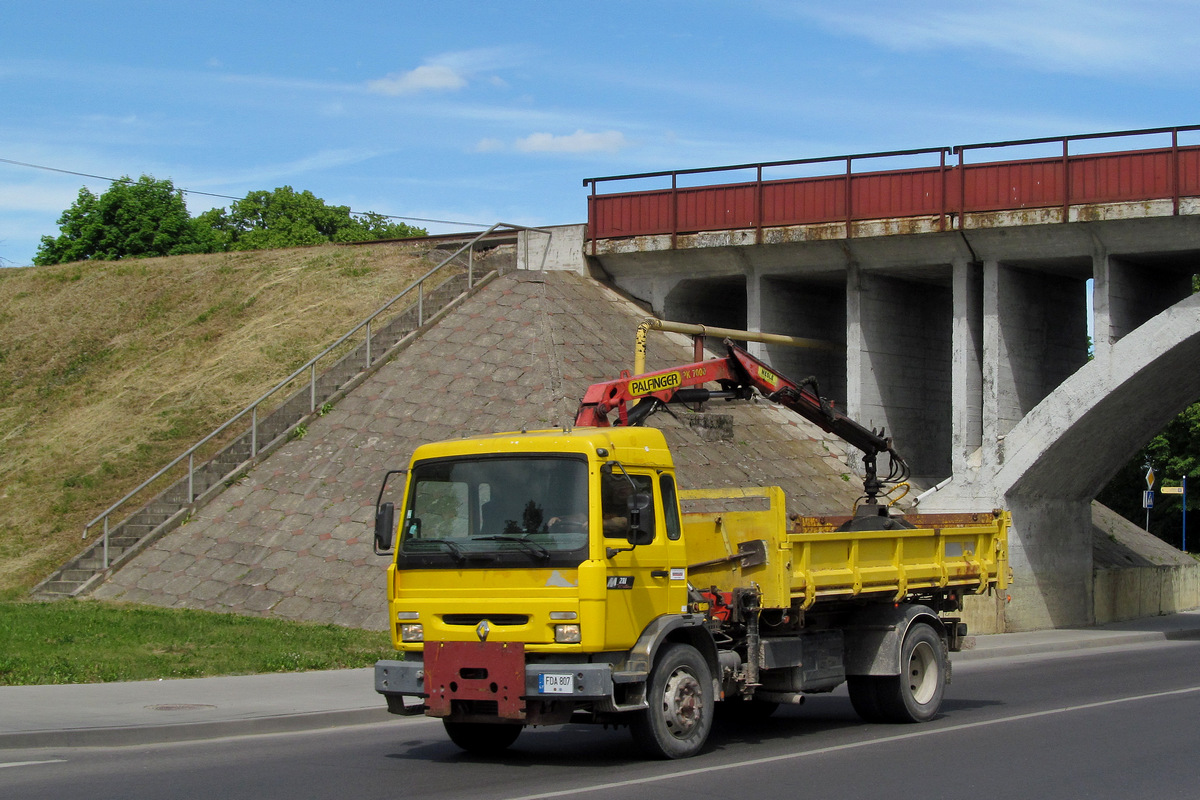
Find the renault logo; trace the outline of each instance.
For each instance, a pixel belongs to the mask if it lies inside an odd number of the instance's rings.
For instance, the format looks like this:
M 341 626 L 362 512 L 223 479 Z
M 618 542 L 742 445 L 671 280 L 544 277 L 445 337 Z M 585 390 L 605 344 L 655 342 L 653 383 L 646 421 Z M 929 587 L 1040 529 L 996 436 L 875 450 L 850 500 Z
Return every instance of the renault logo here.
M 475 630 L 480 641 L 485 642 L 490 632 L 490 624 L 485 618 L 477 625 Z

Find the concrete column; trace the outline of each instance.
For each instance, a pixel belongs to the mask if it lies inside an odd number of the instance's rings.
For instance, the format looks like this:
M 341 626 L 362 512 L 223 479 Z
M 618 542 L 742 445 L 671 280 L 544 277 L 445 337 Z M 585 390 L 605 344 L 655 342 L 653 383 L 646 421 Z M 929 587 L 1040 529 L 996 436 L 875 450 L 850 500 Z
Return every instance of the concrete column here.
M 869 368 L 864 335 L 864 314 L 861 283 L 862 277 L 860 268 L 854 261 L 847 261 L 845 299 L 846 304 L 845 327 L 846 355 L 846 412 L 851 418 L 862 421 L 864 412 L 864 376 Z M 858 450 L 847 448 L 847 460 L 851 467 L 857 469 L 859 465 Z
M 763 279 L 750 261 L 744 260 L 746 295 L 746 330 L 760 333 L 764 331 L 763 293 L 762 289 Z M 769 355 L 764 344 L 756 342 L 749 342 L 747 348 L 750 353 L 760 359 L 769 360 Z M 770 330 L 766 332 L 775 333 L 779 331 Z
M 1114 341 L 1113 335 L 1112 308 L 1113 278 L 1112 274 L 1113 264 L 1106 250 L 1097 244 L 1093 253 L 1092 325 L 1093 357 L 1099 363 L 1108 363 Z
M 1003 463 L 1002 435 L 1008 430 L 1002 427 L 1000 421 L 1001 377 L 1005 357 L 1000 320 L 1000 263 L 996 260 L 988 260 L 983 263 L 982 278 L 982 308 L 983 314 L 982 335 L 983 345 L 981 363 L 982 417 L 981 426 L 982 438 L 981 463 L 990 467 L 997 467 Z
M 952 427 L 952 470 L 955 475 L 962 476 L 970 468 L 978 469 L 981 459 L 983 428 L 983 285 L 982 269 L 961 257 L 953 262 L 953 312 L 951 377 Z

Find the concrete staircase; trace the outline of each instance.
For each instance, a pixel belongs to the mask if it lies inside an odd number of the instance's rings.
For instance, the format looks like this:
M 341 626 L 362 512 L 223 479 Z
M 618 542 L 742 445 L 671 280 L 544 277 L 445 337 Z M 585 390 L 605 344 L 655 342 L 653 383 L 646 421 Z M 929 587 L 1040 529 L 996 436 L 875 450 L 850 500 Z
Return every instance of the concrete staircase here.
M 34 599 L 51 600 L 80 596 L 90 591 L 161 536 L 184 523 L 195 509 L 237 481 L 242 474 L 291 438 L 302 434 L 302 425 L 334 403 L 439 318 L 498 275 L 516 268 L 517 256 L 509 238 L 489 241 L 489 249 L 482 257 L 477 250 L 473 256 L 475 274 L 471 283 L 465 266 L 467 257 L 436 251 L 425 258 L 448 257 L 442 263 L 450 266 L 445 277 L 429 283 L 401 312 L 340 358 L 312 381 L 305 380 L 278 407 L 227 442 L 205 460 L 189 469 L 185 460 L 182 474 L 121 522 L 104 531 L 93 531 L 94 543 L 31 590 Z M 462 262 L 456 270 L 453 258 Z

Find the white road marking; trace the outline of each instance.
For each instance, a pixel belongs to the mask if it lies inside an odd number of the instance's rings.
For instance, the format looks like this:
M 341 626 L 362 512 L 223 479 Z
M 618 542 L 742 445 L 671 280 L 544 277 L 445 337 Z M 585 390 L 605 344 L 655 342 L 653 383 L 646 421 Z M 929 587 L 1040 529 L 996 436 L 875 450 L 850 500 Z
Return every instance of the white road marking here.
M 66 763 L 66 759 L 54 759 L 52 760 L 32 761 L 16 762 L 0 763 L 0 768 L 18 767 L 58 763 Z
M 567 789 L 509 798 L 507 800 L 542 800 L 624 788 L 768 764 L 795 760 L 842 751 L 979 728 L 1000 724 L 1099 708 L 1121 704 L 1196 693 L 1200 691 L 1200 686 L 1114 699 L 1015 715 L 1001 718 L 923 730 L 875 739 L 774 756 L 752 759 L 726 764 L 675 771 L 666 774 Z

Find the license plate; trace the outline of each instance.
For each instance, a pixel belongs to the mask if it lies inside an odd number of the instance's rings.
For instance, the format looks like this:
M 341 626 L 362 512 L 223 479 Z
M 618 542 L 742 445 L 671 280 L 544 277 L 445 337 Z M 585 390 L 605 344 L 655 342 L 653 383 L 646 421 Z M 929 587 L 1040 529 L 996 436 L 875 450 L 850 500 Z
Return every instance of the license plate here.
M 540 694 L 573 693 L 574 689 L 574 676 L 571 674 L 556 674 L 540 673 L 538 677 L 538 688 Z

